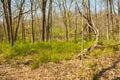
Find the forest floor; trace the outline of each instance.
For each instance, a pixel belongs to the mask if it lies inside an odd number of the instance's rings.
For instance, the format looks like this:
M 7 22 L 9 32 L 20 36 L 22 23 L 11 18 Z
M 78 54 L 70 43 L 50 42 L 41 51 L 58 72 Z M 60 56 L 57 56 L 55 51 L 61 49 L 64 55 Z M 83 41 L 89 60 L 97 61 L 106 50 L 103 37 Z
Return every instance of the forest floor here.
M 93 58 L 91 57 L 85 58 L 81 60 L 77 59 L 67 60 L 60 61 L 59 63 L 54 63 L 52 62 L 40 64 L 38 68 L 34 69 L 31 69 L 29 65 L 22 64 L 18 64 L 14 62 L 10 63 L 4 62 L 0 62 L 0 80 L 120 80 L 120 51 L 118 51 L 113 55 L 107 55 L 109 54 L 98 56 Z

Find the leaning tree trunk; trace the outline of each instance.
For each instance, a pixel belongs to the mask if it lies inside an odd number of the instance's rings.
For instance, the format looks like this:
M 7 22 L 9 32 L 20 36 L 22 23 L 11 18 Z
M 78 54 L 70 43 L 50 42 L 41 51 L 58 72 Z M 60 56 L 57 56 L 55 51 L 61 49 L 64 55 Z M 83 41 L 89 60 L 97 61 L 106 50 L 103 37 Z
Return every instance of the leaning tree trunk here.
M 99 31 L 95 26 L 93 20 L 90 25 L 87 21 L 88 26 L 93 30 L 96 35 L 96 38 L 94 42 L 91 46 L 87 48 L 82 50 L 80 54 L 77 56 L 80 57 L 80 59 L 88 52 L 90 52 L 92 50 L 98 45 L 99 41 L 99 34 L 100 36 Z
M 82 58 L 82 56 L 86 54 L 86 53 L 91 51 L 92 50 L 98 45 L 99 41 L 99 35 L 100 35 L 99 31 L 95 25 L 92 19 L 92 17 L 90 21 L 89 18 L 84 15 L 80 10 L 78 4 L 77 5 L 78 10 L 80 14 L 81 16 L 82 14 L 82 16 L 87 22 L 89 28 L 93 31 L 94 31 L 94 32 L 96 36 L 96 38 L 93 44 L 89 47 L 82 50 L 78 56 L 78 57 Z

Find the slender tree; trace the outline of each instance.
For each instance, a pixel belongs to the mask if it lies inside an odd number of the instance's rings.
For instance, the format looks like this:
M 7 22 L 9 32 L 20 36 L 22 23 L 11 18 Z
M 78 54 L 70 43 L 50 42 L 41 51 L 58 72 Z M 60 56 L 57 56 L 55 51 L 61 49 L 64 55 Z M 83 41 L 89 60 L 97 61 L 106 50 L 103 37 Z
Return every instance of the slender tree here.
M 14 41 L 18 40 L 17 39 L 18 32 L 20 24 L 21 19 L 23 14 L 22 11 L 23 13 L 23 9 L 25 1 L 26 0 L 21 0 L 20 3 L 20 4 L 18 8 L 19 12 L 18 19 L 15 31 L 15 35 L 14 33 L 15 37 L 14 35 Z
M 45 32 L 46 26 L 45 28 L 46 24 L 46 8 L 47 0 L 42 0 L 42 41 L 45 41 Z
M 78 22 L 78 18 L 77 11 L 78 13 L 77 8 L 77 2 L 75 2 L 75 36 L 74 34 L 75 38 L 75 42 L 77 38 L 77 34 Z
M 94 0 L 95 2 L 95 17 L 97 21 L 97 2 L 98 1 Z
M 113 17 L 113 0 L 109 0 L 110 10 L 110 15 L 111 23 L 111 27 L 112 39 L 114 36 L 114 30 L 113 32 L 114 28 Z
M 119 37 L 118 35 L 119 39 L 118 37 L 119 41 L 118 41 L 120 44 L 120 18 L 119 20 L 120 16 L 120 0 L 118 0 L 118 20 L 119 32 Z
M 89 25 L 93 25 L 91 23 L 91 5 L 90 0 L 87 1 L 88 5 L 88 9 L 87 7 L 88 11 L 88 22 L 91 24 Z M 90 40 L 91 38 L 91 29 L 92 28 L 88 27 L 88 33 Z
M 31 42 L 34 43 L 34 38 L 35 40 L 34 35 L 34 19 L 33 10 L 33 6 L 34 0 L 30 0 L 31 6 L 31 21 L 32 19 L 31 26 L 31 31 L 32 33 L 31 38 Z
M 46 40 L 48 41 L 50 38 L 51 31 L 50 31 L 52 27 L 52 0 L 49 0 L 49 4 L 48 17 L 47 23 L 48 23 L 46 27 Z
M 24 18 L 24 14 L 22 17 L 21 27 L 22 25 L 22 40 L 25 41 L 25 27 L 24 20 L 25 22 Z
M 110 28 L 109 21 L 109 1 L 107 0 L 107 32 L 106 37 L 108 41 L 109 39 L 109 26 Z
M 12 22 L 12 17 L 11 4 L 11 0 L 7 1 L 8 0 L 1 0 L 2 4 L 3 4 L 3 8 L 6 22 L 7 26 L 7 30 L 8 38 L 9 43 L 13 46 L 14 44 L 13 35 Z

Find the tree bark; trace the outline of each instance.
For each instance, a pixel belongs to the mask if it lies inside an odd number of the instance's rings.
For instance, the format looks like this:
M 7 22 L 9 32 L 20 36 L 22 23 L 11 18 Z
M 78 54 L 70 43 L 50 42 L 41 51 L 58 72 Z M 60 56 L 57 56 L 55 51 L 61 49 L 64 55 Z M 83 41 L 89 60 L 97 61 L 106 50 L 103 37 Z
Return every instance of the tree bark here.
M 22 0 L 20 3 L 19 13 L 18 20 L 15 31 L 15 35 L 14 33 L 15 37 L 14 35 L 14 41 L 18 40 L 17 39 L 18 32 L 21 19 L 23 14 L 22 15 L 23 10 L 24 9 L 22 9 L 25 2 L 25 0 Z
M 119 32 L 118 38 L 119 40 L 118 42 L 120 43 L 120 19 L 119 20 L 120 16 L 120 0 L 118 0 L 118 20 Z
M 75 38 L 74 38 L 76 42 L 77 38 L 77 30 L 78 24 L 78 20 L 77 16 L 78 18 L 77 13 L 77 2 L 75 2 L 75 32 L 74 30 L 75 34 L 74 32 L 75 36 L 74 34 Z
M 52 27 L 52 0 L 50 0 L 49 3 L 48 18 L 48 23 L 46 29 L 46 40 L 49 41 L 50 37 L 51 31 L 50 31 Z
M 3 8 L 6 22 L 7 26 L 7 30 L 8 40 L 12 47 L 14 45 L 13 36 L 12 23 L 12 17 L 11 4 L 11 0 L 7 1 L 5 0 L 1 0 L 2 4 L 3 4 Z
M 80 10 L 78 5 L 77 3 L 77 7 L 79 12 L 82 16 L 83 18 L 84 16 L 84 18 L 87 22 L 89 28 L 93 30 L 96 36 L 96 38 L 94 42 L 91 46 L 87 48 L 82 50 L 78 56 L 79 58 L 80 56 L 80 60 L 86 53 L 86 52 L 90 52 L 92 50 L 98 45 L 99 41 L 99 34 L 100 36 L 99 31 L 97 28 L 96 26 L 95 28 L 95 25 L 92 19 L 92 17 L 90 21 L 88 16 L 87 18 Z M 82 43 L 83 43 L 83 42 L 82 41 Z
M 31 22 L 32 20 L 31 27 L 31 31 L 32 33 L 31 37 L 31 41 L 33 44 L 35 39 L 34 32 L 34 21 L 33 8 L 33 4 L 34 0 L 30 0 L 31 6 Z
M 42 0 L 42 41 L 45 41 L 45 30 L 46 26 L 45 28 L 46 24 L 46 6 L 47 0 Z
M 24 14 L 22 17 L 22 24 L 21 22 L 22 26 L 22 40 L 25 41 L 25 31 L 24 20 Z
M 109 1 L 107 0 L 107 30 L 106 37 L 108 41 L 109 39 Z
M 113 25 L 114 27 L 113 18 L 113 0 L 109 0 L 110 10 L 110 14 L 111 24 L 111 28 L 112 38 L 114 38 L 114 30 L 113 32 L 114 28 Z

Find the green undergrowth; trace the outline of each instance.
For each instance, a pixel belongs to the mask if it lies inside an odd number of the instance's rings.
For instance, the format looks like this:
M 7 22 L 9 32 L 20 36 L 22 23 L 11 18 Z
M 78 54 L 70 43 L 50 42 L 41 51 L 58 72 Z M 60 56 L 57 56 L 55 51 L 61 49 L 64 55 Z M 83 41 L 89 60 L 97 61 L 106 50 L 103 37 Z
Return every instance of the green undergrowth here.
M 89 55 L 92 57 L 98 57 L 102 55 L 114 55 L 116 50 L 113 49 L 115 48 L 110 47 L 109 48 L 99 49 L 95 49 L 91 51 Z
M 57 41 L 41 42 L 34 42 L 36 43 L 25 42 L 17 41 L 12 48 L 8 43 L 0 43 L 0 61 L 20 61 L 31 60 L 30 64 L 32 68 L 36 68 L 40 63 L 44 63 L 53 62 L 58 63 L 62 60 L 70 60 L 73 56 L 78 54 L 79 52 L 80 54 L 81 48 L 81 42 L 77 41 Z M 100 49 L 95 49 L 91 51 L 91 52 L 87 54 L 92 57 L 100 56 L 106 54 L 113 54 L 115 53 L 115 48 L 113 47 L 106 47 L 108 48 Z M 94 41 L 87 41 L 87 40 L 83 42 L 85 43 L 84 46 L 85 48 L 89 47 L 93 42 Z M 108 42 L 106 43 L 104 42 L 105 45 L 114 44 L 112 43 L 108 43 Z M 118 50 L 120 49 L 120 45 L 119 47 L 118 45 L 116 49 Z
M 61 60 L 70 60 L 75 54 L 79 53 L 81 49 L 81 45 L 78 43 L 74 42 L 58 41 L 42 42 L 28 43 L 30 42 L 22 42 L 18 41 L 18 43 L 17 41 L 13 47 L 12 48 L 9 44 L 5 43 L 1 43 L 0 48 L 0 55 L 3 55 L 1 56 L 0 56 L 1 60 L 9 61 L 24 60 L 29 59 L 33 61 L 30 64 L 34 67 L 38 65 L 39 65 L 39 63 L 55 62 L 57 63 Z

